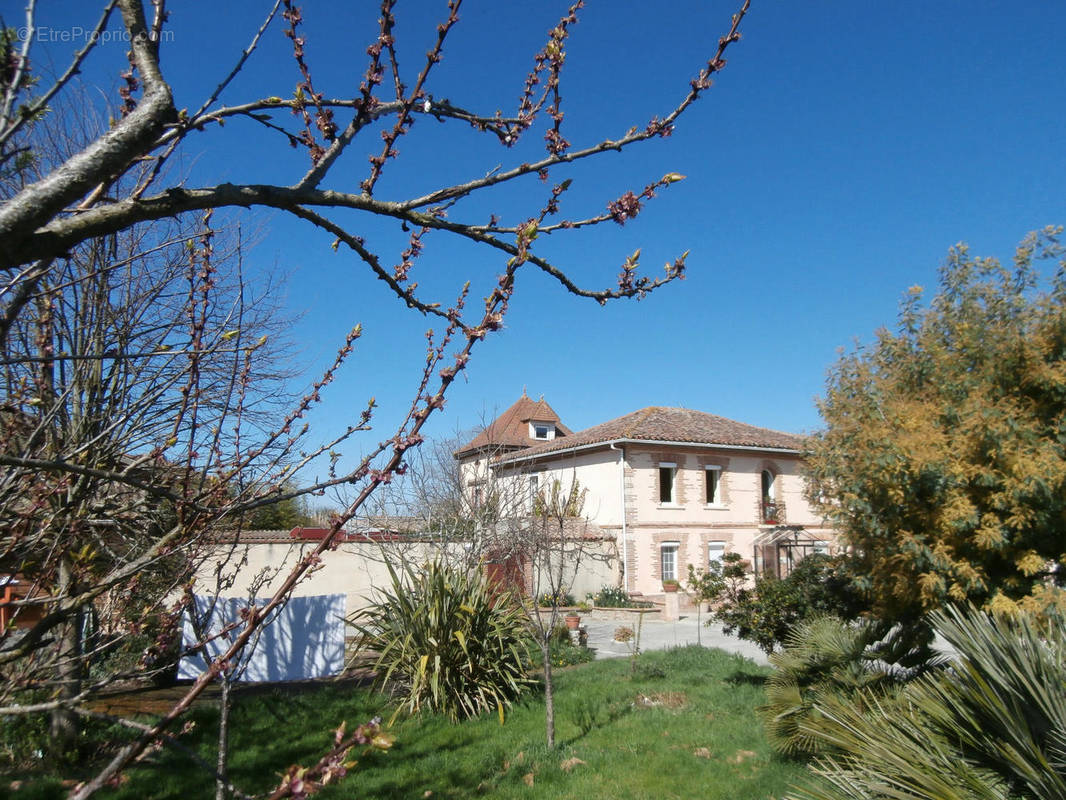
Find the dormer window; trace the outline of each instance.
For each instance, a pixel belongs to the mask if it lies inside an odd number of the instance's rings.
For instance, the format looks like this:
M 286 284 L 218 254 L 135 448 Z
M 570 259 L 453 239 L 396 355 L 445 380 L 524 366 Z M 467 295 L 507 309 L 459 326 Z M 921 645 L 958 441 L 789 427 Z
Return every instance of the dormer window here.
M 555 438 L 555 427 L 553 423 L 547 422 L 530 422 L 529 426 L 530 428 L 529 434 L 530 438 L 542 441 L 547 441 Z

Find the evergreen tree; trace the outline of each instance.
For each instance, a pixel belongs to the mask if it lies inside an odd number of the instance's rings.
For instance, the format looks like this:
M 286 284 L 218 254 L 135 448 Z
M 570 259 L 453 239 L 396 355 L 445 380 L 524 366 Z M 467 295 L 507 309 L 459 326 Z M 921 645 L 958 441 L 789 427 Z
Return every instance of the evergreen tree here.
M 1023 240 L 1011 266 L 972 256 L 964 245 L 954 247 L 941 271 L 939 293 L 923 308 L 921 289 L 912 289 L 902 306 L 897 332 L 879 331 L 875 343 L 844 356 L 830 372 L 827 394 L 819 405 L 827 428 L 813 438 L 809 460 L 811 497 L 839 528 L 853 550 L 855 577 L 869 593 L 874 613 L 884 619 L 908 621 L 946 603 L 970 601 L 995 611 L 1044 605 L 1061 596 L 1052 589 L 1066 581 L 1066 333 L 1066 262 L 1057 238 L 1062 228 L 1047 228 Z M 1044 258 L 1056 262 L 1055 274 L 1045 275 L 1035 264 Z

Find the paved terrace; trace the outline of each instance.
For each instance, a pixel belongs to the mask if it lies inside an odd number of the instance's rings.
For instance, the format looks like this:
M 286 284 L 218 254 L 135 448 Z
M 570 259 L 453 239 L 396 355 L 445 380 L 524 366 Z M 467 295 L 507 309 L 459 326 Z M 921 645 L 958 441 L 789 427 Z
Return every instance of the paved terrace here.
M 642 651 L 670 649 L 674 647 L 698 644 L 712 648 L 718 648 L 745 656 L 762 665 L 768 664 L 767 655 L 752 643 L 723 633 L 721 625 L 713 624 L 709 626 L 705 624 L 708 618 L 706 613 L 698 625 L 695 612 L 683 613 L 677 622 L 663 622 L 660 613 L 656 608 L 644 613 L 640 637 L 640 647 Z M 627 626 L 637 630 L 640 614 L 632 611 L 594 611 L 581 613 L 581 625 L 587 630 L 589 647 L 596 649 L 596 658 L 628 657 L 631 652 L 627 644 L 614 641 L 614 633 L 621 626 Z

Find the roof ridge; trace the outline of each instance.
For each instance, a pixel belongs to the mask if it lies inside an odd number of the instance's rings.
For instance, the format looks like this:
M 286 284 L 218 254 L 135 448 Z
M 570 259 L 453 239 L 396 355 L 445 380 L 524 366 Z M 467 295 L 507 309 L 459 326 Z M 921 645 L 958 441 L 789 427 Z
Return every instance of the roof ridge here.
M 802 452 L 804 436 L 754 425 L 696 409 L 664 406 L 648 406 L 576 432 L 566 437 L 537 444 L 520 452 L 501 455 L 498 460 L 505 461 L 527 457 L 538 457 L 618 440 L 627 440 L 649 442 L 673 442 L 761 450 L 767 449 Z

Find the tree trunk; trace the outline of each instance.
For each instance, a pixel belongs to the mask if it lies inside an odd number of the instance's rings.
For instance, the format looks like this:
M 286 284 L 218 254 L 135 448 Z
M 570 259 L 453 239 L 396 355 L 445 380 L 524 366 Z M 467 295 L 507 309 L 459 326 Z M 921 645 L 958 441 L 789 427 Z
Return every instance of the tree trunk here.
M 231 684 L 229 672 L 223 669 L 219 677 L 221 685 L 219 716 L 218 750 L 216 765 L 216 781 L 215 800 L 225 800 L 229 784 L 227 772 L 228 754 L 228 732 L 231 703 L 230 702 L 230 692 Z
M 58 699 L 64 702 L 78 695 L 81 687 L 81 612 L 72 614 L 57 630 L 55 676 L 59 686 Z M 76 716 L 69 706 L 64 705 L 50 712 L 50 746 L 54 757 L 61 759 L 68 755 L 77 738 L 78 725 Z M 46 283 L 42 282 L 42 291 L 37 300 L 39 317 L 36 334 L 43 353 L 50 355 L 53 351 L 54 334 L 52 308 Z M 38 378 L 37 394 L 42 411 L 50 408 L 54 400 L 54 362 L 46 358 L 41 363 Z M 74 594 L 73 568 L 68 555 L 62 555 L 59 560 L 54 594 L 57 604 Z M 42 416 L 39 430 L 44 432 L 48 451 L 57 452 L 53 428 Z
M 81 615 L 79 611 L 62 625 L 59 631 L 56 676 L 60 687 L 59 696 L 60 700 L 70 700 L 79 694 L 81 687 Z M 70 707 L 60 707 L 52 711 L 50 717 L 50 735 L 53 754 L 60 758 L 66 757 L 76 740 L 78 732 L 77 716 Z M 65 557 L 60 561 L 57 585 L 57 597 L 64 598 L 73 592 L 73 576 L 69 560 Z
M 555 722 L 554 703 L 550 641 L 542 637 L 541 642 L 541 648 L 543 656 L 544 668 L 545 692 L 546 736 L 547 745 L 550 750 L 555 748 Z

